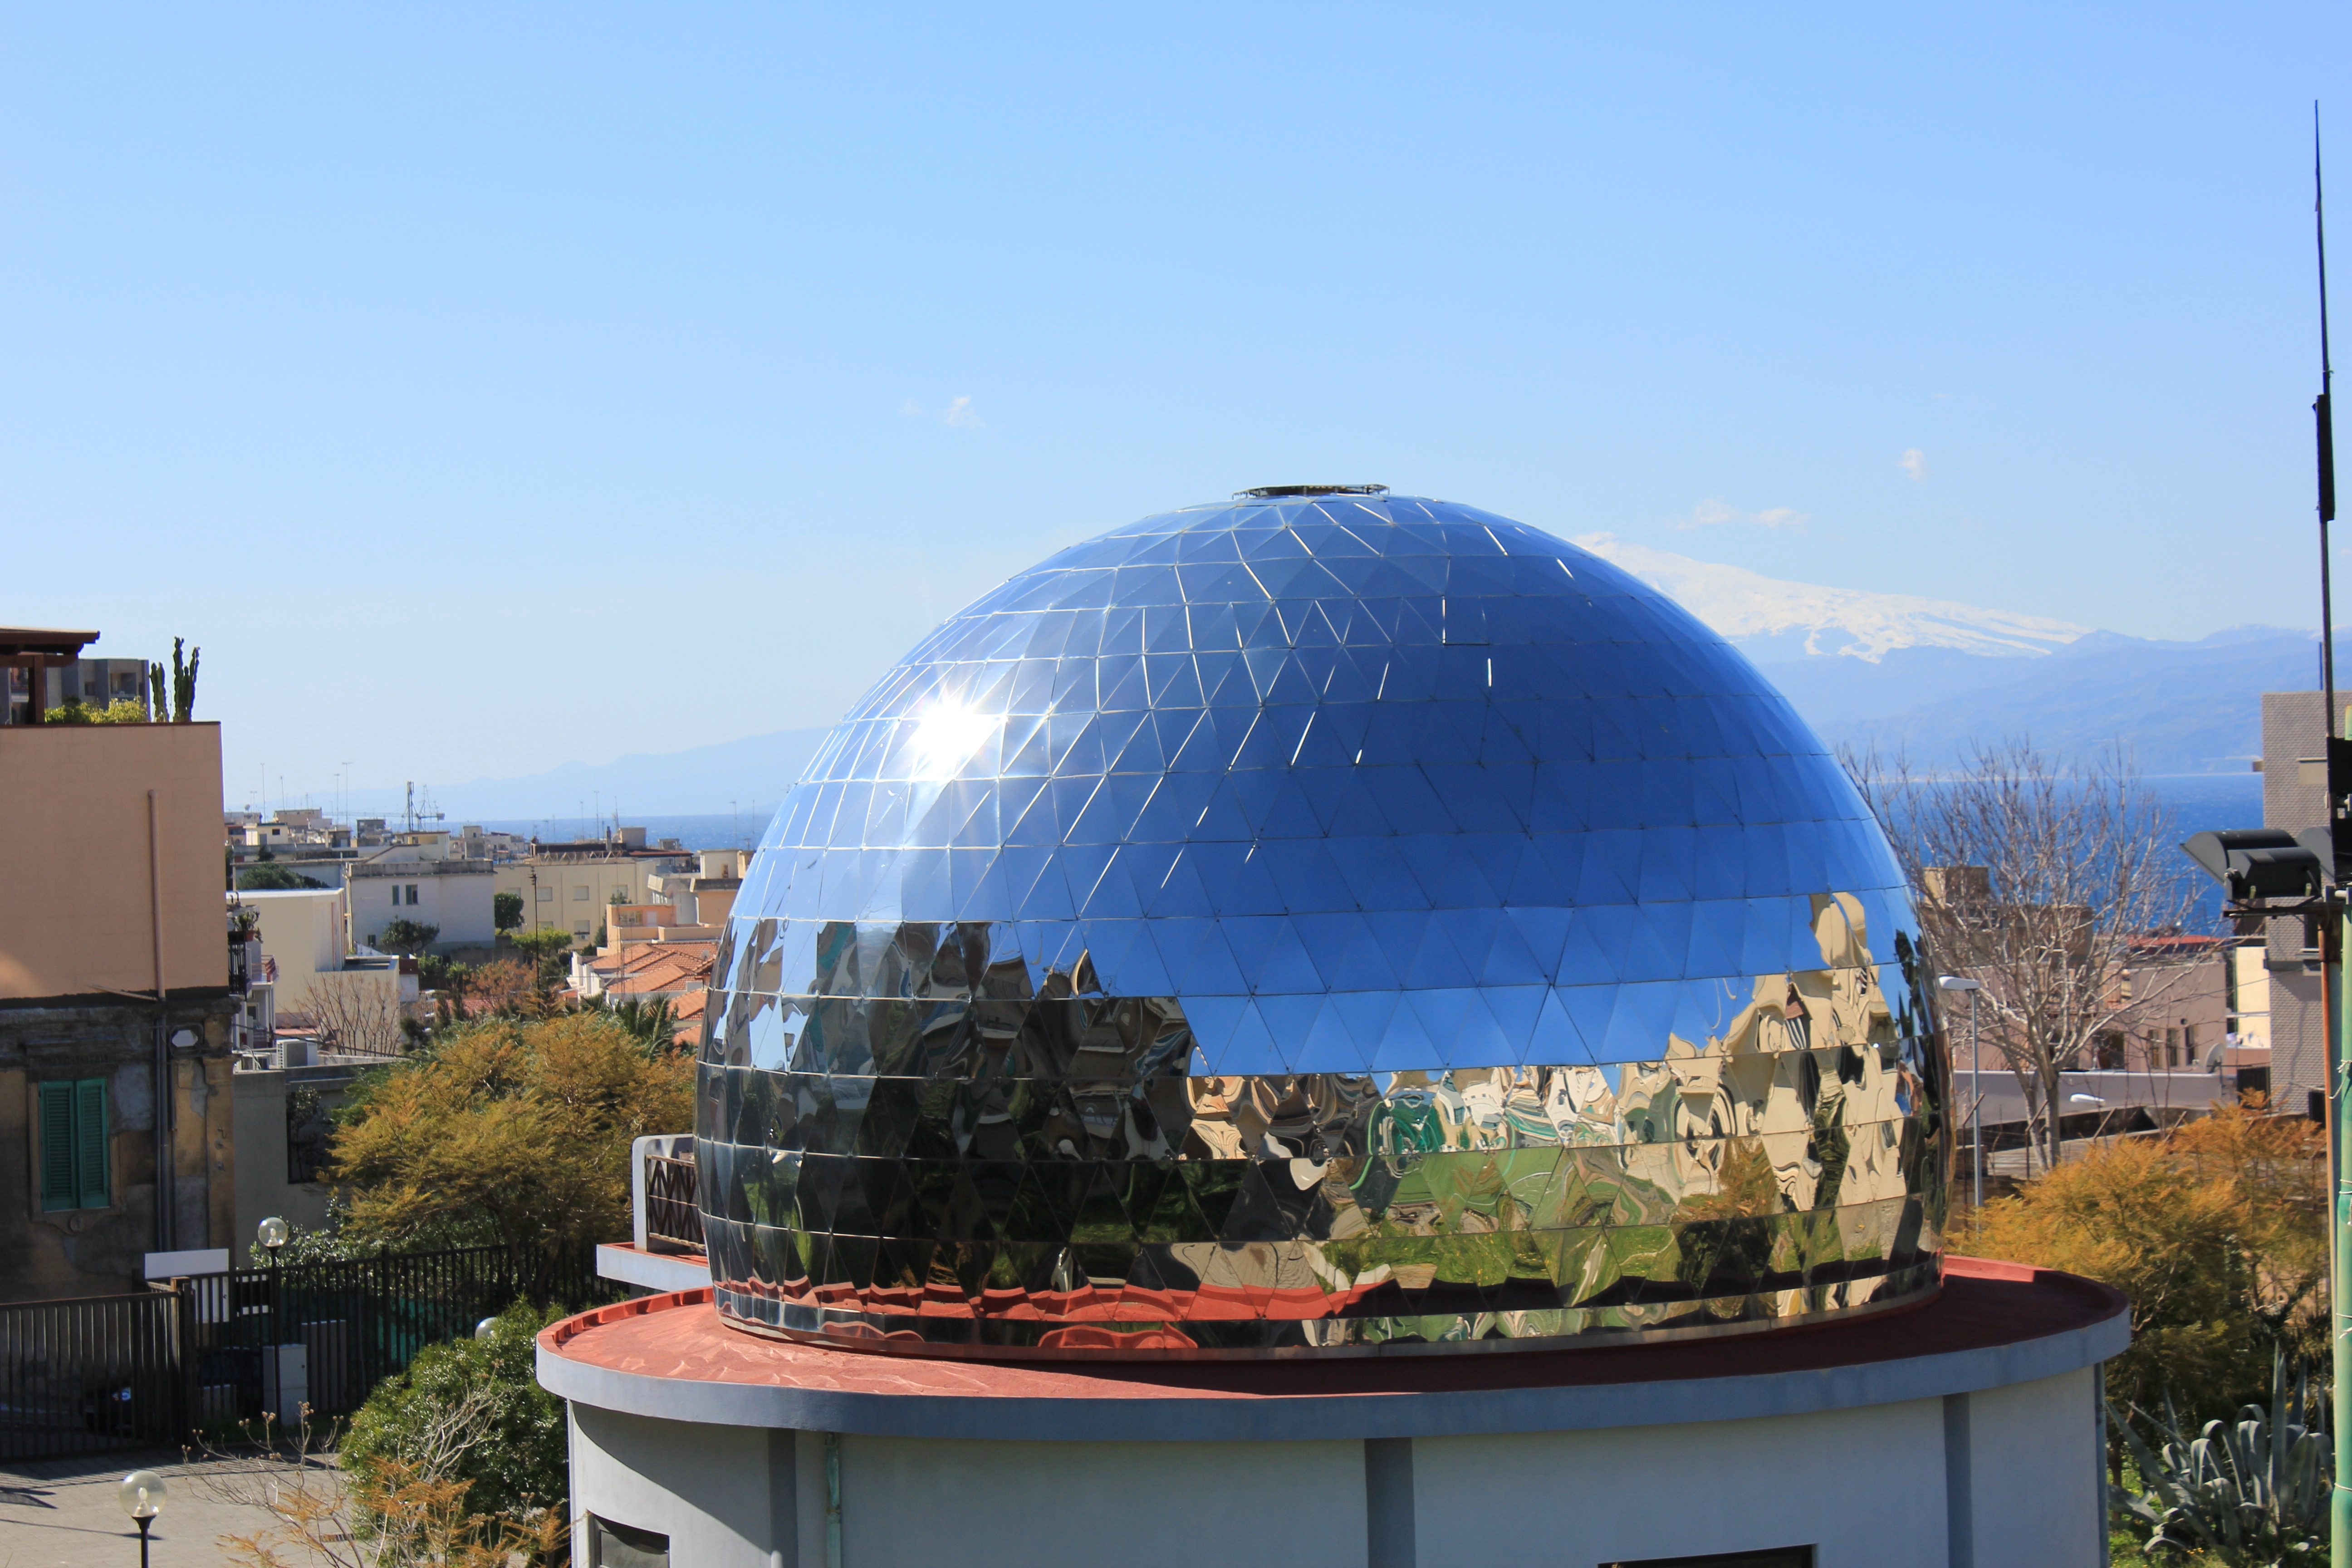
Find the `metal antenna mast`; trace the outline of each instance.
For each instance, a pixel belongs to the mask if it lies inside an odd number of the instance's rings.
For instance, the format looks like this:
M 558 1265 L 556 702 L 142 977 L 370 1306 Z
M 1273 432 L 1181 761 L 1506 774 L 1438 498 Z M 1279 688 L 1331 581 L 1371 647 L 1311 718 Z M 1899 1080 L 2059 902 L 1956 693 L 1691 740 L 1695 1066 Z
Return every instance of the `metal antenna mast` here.
M 2315 101 L 2314 114 L 2315 145 L 2315 207 L 2317 250 L 2323 388 L 2314 405 L 2316 430 L 2318 510 L 2321 545 L 2320 583 L 2322 592 L 2323 679 L 2326 691 L 2325 727 L 2331 739 L 2336 731 L 2328 527 L 2335 516 L 2331 400 L 2332 376 L 2328 341 L 2325 253 L 2324 186 L 2322 183 L 2319 109 Z

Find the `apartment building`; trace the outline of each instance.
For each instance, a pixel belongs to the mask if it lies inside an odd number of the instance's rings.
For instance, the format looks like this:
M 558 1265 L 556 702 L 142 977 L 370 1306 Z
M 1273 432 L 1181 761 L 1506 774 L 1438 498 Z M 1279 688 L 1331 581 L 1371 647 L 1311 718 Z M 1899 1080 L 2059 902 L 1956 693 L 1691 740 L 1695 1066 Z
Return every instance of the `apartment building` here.
M 567 930 L 577 947 L 593 945 L 613 905 L 643 905 L 656 889 L 655 879 L 691 874 L 698 864 L 696 854 L 673 847 L 646 848 L 642 828 L 624 828 L 614 838 L 561 843 L 533 841 L 527 856 L 495 866 L 495 891 L 517 894 L 522 900 L 524 930 Z
M 349 868 L 350 919 L 356 941 L 377 947 L 389 922 L 400 919 L 436 928 L 438 934 L 432 945 L 436 952 L 489 946 L 495 942 L 494 901 L 497 868 L 489 860 L 467 858 L 453 849 L 450 833 L 436 831 L 394 834 L 391 844 L 352 863 Z
M 21 916 L 0 926 L 0 1294 L 19 1299 L 101 1294 L 138 1287 L 144 1253 L 236 1245 L 230 1053 L 239 1001 L 232 979 L 230 923 L 225 912 L 219 727 L 210 723 L 85 726 L 19 722 L 0 729 L 0 884 Z M 0 630 L 0 650 L 23 644 L 20 635 Z

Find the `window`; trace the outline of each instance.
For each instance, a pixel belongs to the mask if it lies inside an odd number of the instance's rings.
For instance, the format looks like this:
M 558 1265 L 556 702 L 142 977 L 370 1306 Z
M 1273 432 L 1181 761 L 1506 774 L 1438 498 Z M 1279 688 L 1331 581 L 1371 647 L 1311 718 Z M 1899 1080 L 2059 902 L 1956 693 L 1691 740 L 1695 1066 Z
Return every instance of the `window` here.
M 573 901 L 586 901 L 590 899 L 592 890 L 589 887 L 583 885 L 577 885 L 572 889 L 572 895 Z
M 584 923 L 576 923 L 572 929 L 574 939 L 580 941 L 585 941 L 591 932 L 588 925 Z
M 2164 1066 L 2168 1068 L 2178 1068 L 2180 1064 L 2180 1031 L 2176 1028 L 2168 1028 L 2165 1032 L 2164 1053 Z
M 1601 1564 L 1600 1568 L 1814 1568 L 1815 1559 L 1814 1548 L 1806 1546 L 1727 1553 L 1623 1561 Z
M 592 1514 L 587 1517 L 590 1568 L 669 1568 L 669 1539 L 667 1534 L 606 1521 Z
M 109 1148 L 106 1085 L 102 1079 L 38 1084 L 38 1116 L 41 1143 L 41 1207 L 44 1212 L 108 1208 L 110 1201 L 108 1164 Z
M 419 884 L 409 884 L 406 888 L 406 905 L 415 906 L 419 903 Z
M 552 901 L 554 898 L 554 890 L 551 887 L 544 886 L 535 887 L 535 901 L 540 902 Z

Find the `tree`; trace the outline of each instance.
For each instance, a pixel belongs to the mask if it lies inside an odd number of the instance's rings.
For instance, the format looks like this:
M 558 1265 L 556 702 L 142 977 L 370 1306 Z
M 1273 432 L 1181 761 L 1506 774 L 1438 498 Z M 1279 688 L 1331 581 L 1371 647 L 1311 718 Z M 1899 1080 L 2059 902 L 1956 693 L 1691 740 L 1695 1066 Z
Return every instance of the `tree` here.
M 497 931 L 507 931 L 518 929 L 523 924 L 524 904 L 520 893 L 499 892 L 493 895 L 494 928 Z
M 515 959 L 499 959 L 475 968 L 468 990 L 486 1010 L 496 1015 L 515 1015 L 536 998 L 534 970 Z
M 236 885 L 239 890 L 269 890 L 326 888 L 325 884 L 278 864 L 264 864 L 244 868 L 237 873 Z
M 639 998 L 631 996 L 615 1003 L 601 998 L 614 1021 L 648 1053 L 666 1052 L 676 1048 L 677 1026 L 669 997 Z
M 288 1016 L 304 1018 L 320 1032 L 322 1045 L 353 1054 L 389 1056 L 399 1054 L 404 1043 L 403 1022 L 395 977 L 380 973 L 336 973 L 315 977 L 300 1009 Z
M 382 950 L 410 956 L 421 955 L 438 936 L 438 926 L 412 921 L 404 917 L 397 917 L 385 923 L 380 934 L 379 942 Z
M 2131 1300 L 2132 1346 L 2106 1364 L 2109 1397 L 2149 1410 L 2161 1408 L 2168 1387 L 2186 1413 L 2221 1415 L 2249 1401 L 2266 1400 L 2274 1351 L 2324 1363 L 2327 1349 L 2327 1214 L 2324 1133 L 2305 1121 L 2259 1116 L 2233 1107 L 2161 1139 L 2130 1139 L 2095 1147 L 1982 1209 L 1956 1240 L 1965 1250 L 2083 1274 L 2114 1286 Z
M 510 943 L 533 962 L 539 984 L 544 989 L 561 985 L 565 982 L 568 971 L 568 955 L 573 941 L 569 933 L 559 929 L 549 927 L 514 934 L 509 938 Z
M 2061 1155 L 2061 1072 L 2079 1067 L 2105 1033 L 2186 979 L 2185 965 L 2147 969 L 2135 994 L 2132 943 L 2137 937 L 2177 929 L 2193 906 L 2194 890 L 2162 808 L 2122 756 L 2113 751 L 2061 770 L 2023 742 L 1977 747 L 1958 776 L 1916 774 L 1903 759 L 1844 758 L 1851 777 L 1885 828 L 1916 894 L 1927 949 L 1937 960 L 1981 982 L 1982 1040 L 2015 1075 L 2027 1104 L 2030 1136 L 2051 1169 Z
M 568 1013 L 540 1021 L 481 1020 L 441 1034 L 428 1053 L 400 1063 L 348 1104 L 335 1141 L 331 1174 L 346 1204 L 346 1236 L 399 1247 L 494 1243 L 546 1256 L 625 1234 L 629 1223 L 629 1147 L 635 1137 L 692 1128 L 693 1062 L 686 1052 L 649 1054 L 614 1020 L 593 1013 Z

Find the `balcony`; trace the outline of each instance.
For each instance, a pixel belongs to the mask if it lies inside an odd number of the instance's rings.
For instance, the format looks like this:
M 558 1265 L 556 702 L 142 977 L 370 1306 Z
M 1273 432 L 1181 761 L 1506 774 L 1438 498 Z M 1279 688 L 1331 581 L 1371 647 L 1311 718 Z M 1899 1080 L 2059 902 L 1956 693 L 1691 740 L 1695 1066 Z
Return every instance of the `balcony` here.
M 597 1248 L 597 1270 L 602 1277 L 656 1292 L 697 1289 L 709 1283 L 698 1200 L 698 1174 L 691 1133 L 637 1138 L 632 1148 L 633 1243 L 601 1245 Z

